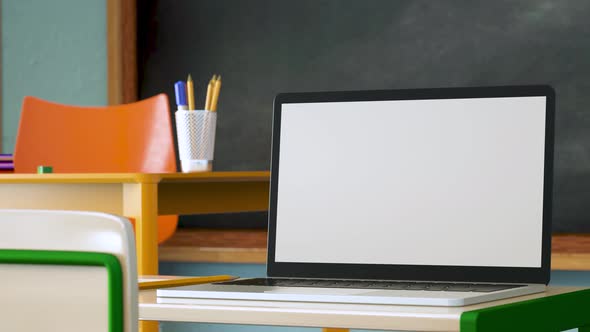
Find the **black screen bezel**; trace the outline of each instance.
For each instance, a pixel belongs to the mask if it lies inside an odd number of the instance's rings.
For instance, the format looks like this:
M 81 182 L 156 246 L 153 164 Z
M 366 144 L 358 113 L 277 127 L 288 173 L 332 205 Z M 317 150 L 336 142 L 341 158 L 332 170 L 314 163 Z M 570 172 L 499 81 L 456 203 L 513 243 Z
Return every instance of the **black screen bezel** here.
M 555 93 L 552 87 L 547 85 L 529 85 L 527 86 L 511 86 L 390 90 L 287 93 L 278 94 L 274 100 L 271 169 L 267 271 L 268 277 L 290 277 L 344 279 L 446 281 L 493 282 L 528 283 L 548 284 L 550 277 L 551 231 L 554 139 Z M 511 267 L 451 266 L 359 264 L 313 263 L 275 262 L 275 256 L 277 194 L 278 190 L 281 106 L 286 103 L 297 103 L 398 100 L 477 98 L 510 97 L 524 97 L 528 96 L 546 96 L 545 152 L 542 235 L 542 247 L 541 268 Z

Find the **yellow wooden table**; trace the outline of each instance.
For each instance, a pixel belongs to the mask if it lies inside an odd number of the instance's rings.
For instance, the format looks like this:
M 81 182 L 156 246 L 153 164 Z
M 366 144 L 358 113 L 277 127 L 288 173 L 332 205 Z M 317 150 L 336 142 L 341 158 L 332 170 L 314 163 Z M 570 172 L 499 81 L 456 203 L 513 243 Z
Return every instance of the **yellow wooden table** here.
M 261 211 L 268 209 L 269 191 L 269 172 L 262 171 L 252 172 L 218 172 L 150 174 L 134 173 L 112 174 L 0 174 L 0 208 L 15 208 L 80 210 L 106 212 L 136 218 L 136 238 L 138 269 L 139 275 L 158 275 L 157 215 L 180 214 L 192 214 Z

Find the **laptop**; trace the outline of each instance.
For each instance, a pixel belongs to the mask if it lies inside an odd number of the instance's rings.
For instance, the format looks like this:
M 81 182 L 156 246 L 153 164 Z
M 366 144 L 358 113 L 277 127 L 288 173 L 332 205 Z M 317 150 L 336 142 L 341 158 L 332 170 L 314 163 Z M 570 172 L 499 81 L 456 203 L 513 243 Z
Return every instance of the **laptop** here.
M 492 87 L 300 93 L 279 94 L 274 102 L 269 219 L 267 278 L 248 278 L 210 284 L 161 289 L 157 290 L 158 302 L 185 302 L 190 299 L 225 299 L 411 305 L 460 306 L 545 291 L 550 277 L 550 250 L 554 111 L 555 95 L 550 86 Z

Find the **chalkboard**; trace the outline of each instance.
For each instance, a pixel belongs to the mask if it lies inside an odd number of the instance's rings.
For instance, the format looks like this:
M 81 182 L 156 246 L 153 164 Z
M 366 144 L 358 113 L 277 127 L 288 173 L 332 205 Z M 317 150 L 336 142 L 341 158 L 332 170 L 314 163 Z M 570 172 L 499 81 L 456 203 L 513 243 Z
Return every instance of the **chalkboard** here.
M 220 101 L 214 168 L 218 170 L 264 170 L 269 168 L 272 101 L 277 92 L 444 87 L 528 84 L 552 84 L 557 95 L 554 196 L 554 232 L 590 232 L 590 23 L 590 0 L 555 1 L 527 0 L 474 1 L 364 0 L 247 0 L 167 0 L 163 1 L 140 1 L 138 18 L 140 90 L 141 98 L 165 91 L 173 100 L 173 81 L 184 79 L 189 71 L 196 80 L 197 104 L 202 106 L 207 82 L 213 73 L 222 74 L 223 84 Z

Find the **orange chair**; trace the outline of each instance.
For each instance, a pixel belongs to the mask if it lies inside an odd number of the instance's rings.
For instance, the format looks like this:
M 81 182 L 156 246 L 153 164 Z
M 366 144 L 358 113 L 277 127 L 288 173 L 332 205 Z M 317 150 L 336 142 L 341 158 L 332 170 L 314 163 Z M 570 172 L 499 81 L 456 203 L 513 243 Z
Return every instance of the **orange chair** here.
M 57 104 L 28 96 L 24 98 L 14 154 L 15 173 L 35 173 L 39 165 L 52 166 L 55 173 L 138 173 L 163 173 L 176 171 L 176 163 L 168 100 L 166 94 L 161 94 L 132 104 L 102 107 L 83 107 Z M 161 243 L 173 234 L 177 226 L 178 216 L 161 216 L 158 220 L 158 242 Z

